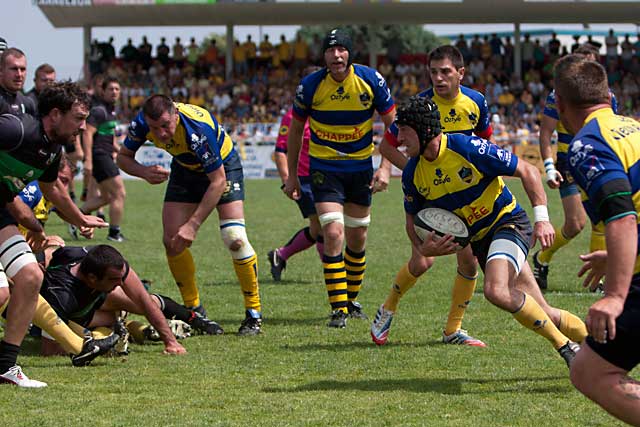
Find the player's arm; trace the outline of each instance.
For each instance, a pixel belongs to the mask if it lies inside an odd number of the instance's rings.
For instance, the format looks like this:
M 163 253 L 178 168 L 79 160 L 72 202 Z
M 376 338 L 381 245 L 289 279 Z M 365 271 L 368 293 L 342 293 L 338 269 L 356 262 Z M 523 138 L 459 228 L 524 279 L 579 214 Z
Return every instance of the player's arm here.
M 543 113 L 540 128 L 539 144 L 541 156 L 543 160 L 546 173 L 546 179 L 547 185 L 551 188 L 558 188 L 563 179 L 560 173 L 556 170 L 553 159 L 553 154 L 551 146 L 551 141 L 552 135 L 559 121 Z
M 553 243 L 555 236 L 555 231 L 549 219 L 546 194 L 542 185 L 540 175 L 536 167 L 524 161 L 518 161 L 514 175 L 521 179 L 525 191 L 533 207 L 534 215 L 534 226 L 532 248 L 539 239 L 543 249 L 550 247 Z
M 6 204 L 6 208 L 12 216 L 18 223 L 29 231 L 36 233 L 42 233 L 44 236 L 44 229 L 42 225 L 35 216 L 31 207 L 26 204 L 19 196 L 16 196 L 12 202 Z
M 57 178 L 53 182 L 39 181 L 40 188 L 45 198 L 53 203 L 59 211 L 70 223 L 79 227 L 96 227 L 101 228 L 106 227 L 109 225 L 98 217 L 83 214 L 73 201 L 71 200 L 67 191 Z M 56 174 L 58 167 L 56 163 Z
M 150 323 L 158 332 L 165 345 L 165 352 L 172 354 L 181 354 L 187 352 L 177 341 L 169 328 L 165 318 L 162 312 L 152 299 L 144 287 L 134 270 L 130 269 L 123 283 L 122 288 L 125 293 L 132 301 L 136 305 L 141 308 L 145 316 Z
M 384 136 L 379 146 L 379 151 L 383 158 L 387 159 L 395 166 L 401 170 L 405 167 L 408 160 L 404 154 L 398 150 L 399 144 L 397 143 L 397 139 L 392 128 L 385 130 Z M 393 126 L 395 128 L 395 132 L 397 132 L 397 127 Z
M 142 178 L 151 184 L 159 184 L 165 181 L 169 178 L 169 171 L 158 165 L 149 166 L 145 166 L 139 163 L 135 158 L 135 151 L 132 150 L 123 145 L 120 149 L 117 155 L 116 160 L 118 167 L 130 175 Z
M 295 200 L 299 198 L 300 192 L 300 184 L 297 176 L 298 172 L 298 167 L 299 157 L 303 141 L 304 126 L 305 122 L 294 116 L 289 129 L 289 136 L 287 142 L 287 163 L 289 175 L 285 184 L 284 192 L 290 197 Z
M 288 150 L 287 146 L 291 121 L 290 115 L 286 115 L 281 119 L 280 127 L 274 153 L 274 160 L 283 185 L 286 183 L 289 173 L 287 162 L 287 154 Z
M 97 128 L 91 124 L 87 123 L 85 129 L 82 134 L 82 147 L 84 154 L 83 168 L 84 172 L 87 176 L 92 176 L 92 169 L 93 165 L 92 156 L 93 139 L 94 135 L 97 131 Z
M 180 253 L 192 244 L 201 225 L 216 207 L 222 194 L 223 194 L 226 184 L 226 176 L 223 165 L 211 172 L 207 173 L 210 183 L 202 199 L 191 216 L 186 223 L 181 226 L 175 236 L 172 237 L 171 244 L 176 253 Z
M 385 156 L 381 156 L 381 161 L 380 166 L 374 174 L 371 186 L 374 193 L 380 191 L 385 191 L 388 186 L 391 173 L 391 162 Z M 385 126 L 385 134 L 394 122 L 396 110 L 393 108 L 387 113 L 380 116 Z
M 419 238 L 415 232 L 414 217 L 412 214 L 406 213 L 406 232 L 412 244 L 418 251 L 422 255 L 426 257 L 434 257 L 452 254 L 461 249 L 459 245 L 454 242 L 454 236 L 450 235 L 439 237 L 433 232 L 427 233 L 427 236 L 424 241 Z

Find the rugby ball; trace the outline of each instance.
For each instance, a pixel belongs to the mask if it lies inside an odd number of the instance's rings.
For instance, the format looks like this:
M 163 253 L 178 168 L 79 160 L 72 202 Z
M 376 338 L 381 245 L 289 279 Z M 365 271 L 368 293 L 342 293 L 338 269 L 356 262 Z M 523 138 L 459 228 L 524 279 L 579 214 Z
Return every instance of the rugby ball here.
M 414 217 L 414 228 L 417 235 L 421 240 L 425 239 L 428 232 L 435 232 L 436 235 L 441 236 L 448 234 L 454 236 L 454 241 L 462 247 L 466 246 L 470 240 L 469 231 L 464 221 L 454 213 L 440 208 L 427 208 L 418 212 Z

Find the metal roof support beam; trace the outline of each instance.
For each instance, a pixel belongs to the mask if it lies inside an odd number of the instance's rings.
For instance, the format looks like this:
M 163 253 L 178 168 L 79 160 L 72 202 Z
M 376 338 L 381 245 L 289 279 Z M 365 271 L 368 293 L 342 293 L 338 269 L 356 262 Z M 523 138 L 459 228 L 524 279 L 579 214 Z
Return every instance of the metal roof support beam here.
M 234 28 L 233 24 L 226 24 L 226 43 L 225 66 L 225 75 L 226 79 L 231 79 L 233 75 L 233 55 L 232 55 L 234 44 Z
M 89 85 L 90 72 L 89 71 L 89 60 L 91 48 L 92 30 L 92 25 L 83 25 L 83 66 L 82 73 L 84 78 Z
M 515 73 L 518 77 L 522 77 L 522 59 L 521 42 L 521 38 L 520 23 L 516 22 L 514 25 L 514 53 L 513 64 Z

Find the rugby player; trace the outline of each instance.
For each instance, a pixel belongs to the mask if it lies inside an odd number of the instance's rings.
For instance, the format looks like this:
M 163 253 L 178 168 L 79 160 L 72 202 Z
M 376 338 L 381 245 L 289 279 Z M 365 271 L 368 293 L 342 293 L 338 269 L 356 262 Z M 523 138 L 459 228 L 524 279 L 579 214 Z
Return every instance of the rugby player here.
M 21 116 L 25 114 L 29 114 L 35 117 L 37 116 L 37 110 L 36 105 L 33 100 L 22 93 L 26 77 L 26 72 L 27 62 L 25 54 L 20 50 L 16 48 L 7 48 L 0 56 L 0 96 L 6 103 L 8 108 L 7 112 L 17 116 Z
M 298 170 L 299 156 L 303 141 L 304 123 L 309 120 L 311 133 L 309 148 L 311 188 L 324 239 L 324 251 L 323 255 L 324 277 L 332 312 L 328 327 L 345 328 L 348 316 L 366 319 L 361 306 L 356 300 L 362 285 L 366 266 L 365 247 L 370 215 L 372 192 L 386 189 L 390 173 L 390 164 L 385 158 L 374 175 L 372 160 L 373 147 L 373 115 L 377 110 L 387 129 L 395 117 L 395 106 L 383 76 L 372 68 L 352 63 L 354 53 L 350 36 L 344 29 L 334 29 L 327 34 L 322 44 L 326 67 L 303 78 L 296 91 L 287 154 L 289 175 L 285 185 L 285 193 L 294 200 L 300 198 L 301 192 Z M 346 248 L 343 256 L 343 245 L 346 240 Z
M 46 383 L 29 379 L 16 363 L 21 343 L 34 313 L 38 291 L 42 282 L 42 273 L 33 254 L 24 238 L 16 226 L 16 222 L 5 207 L 31 180 L 37 179 L 45 196 L 54 203 L 67 219 L 77 226 L 102 227 L 107 225 L 101 219 L 83 214 L 73 203 L 64 189 L 56 183 L 61 153 L 61 144 L 71 141 L 84 129 L 89 105 L 88 95 L 77 84 L 65 82 L 48 85 L 39 96 L 39 119 L 26 114 L 21 117 L 6 113 L 14 110 L 4 102 L 0 102 L 0 143 L 0 170 L 0 243 L 0 263 L 4 269 L 0 274 L 0 293 L 8 286 L 7 277 L 12 279 L 11 300 L 7 310 L 7 321 L 4 338 L 0 343 L 0 381 L 12 383 L 25 387 L 45 387 Z
M 120 228 L 123 216 L 126 193 L 124 183 L 114 159 L 115 154 L 118 150 L 118 145 L 115 139 L 115 130 L 118 123 L 115 106 L 120 97 L 120 85 L 117 79 L 109 77 L 103 80 L 101 98 L 98 103 L 93 104 L 87 122 L 87 128 L 83 133 L 84 169 L 87 174 L 91 174 L 96 181 L 100 192 L 89 194 L 82 207 L 83 212 L 91 212 L 109 204 L 109 229 L 107 239 L 116 242 L 121 242 L 125 240 Z
M 429 74 L 433 87 L 419 94 L 430 98 L 444 114 L 440 114 L 440 126 L 444 133 L 462 133 L 466 135 L 474 134 L 488 140 L 492 134 L 487 103 L 482 94 L 461 84 L 465 72 L 463 56 L 455 46 L 445 45 L 436 48 L 429 53 Z M 477 279 L 477 262 L 469 246 L 456 253 L 457 259 L 457 273 L 454 280 L 451 303 L 446 324 L 442 334 L 442 341 L 446 344 L 453 344 L 486 347 L 484 342 L 471 336 L 462 327 L 462 320 L 475 290 Z M 409 262 L 403 266 L 397 274 L 387 298 L 383 305 L 384 309 L 391 312 L 396 312 L 401 298 L 432 265 L 433 261 L 423 257 L 417 247 L 412 246 L 412 253 Z M 380 147 L 381 154 L 389 158 L 398 168 L 403 169 L 408 159 L 397 150 L 399 143 L 397 138 L 398 128 L 394 123 L 385 135 Z M 434 185 L 439 177 L 433 176 Z
M 543 247 L 547 247 L 553 242 L 554 232 L 548 217 L 545 193 L 536 168 L 486 140 L 479 137 L 453 133 L 442 134 L 438 106 L 427 97 L 414 96 L 398 109 L 396 122 L 398 126 L 398 141 L 406 147 L 410 159 L 403 172 L 402 182 L 405 196 L 406 230 L 412 245 L 432 263 L 432 257 L 451 254 L 461 249 L 450 234 L 438 239 L 432 232 L 423 241 L 417 236 L 414 227 L 414 215 L 425 207 L 437 207 L 454 213 L 464 220 L 472 237 L 470 245 L 485 275 L 484 295 L 491 303 L 508 312 L 522 325 L 547 339 L 569 365 L 580 347 L 574 342 L 581 342 L 586 336 L 586 328 L 581 320 L 569 312 L 552 307 L 545 300 L 536 284 L 526 258 L 530 245 L 539 240 Z M 533 230 L 526 213 L 517 202 L 502 180 L 501 175 L 519 177 L 533 206 L 535 216 Z M 394 313 L 381 306 L 372 325 L 371 335 L 375 342 L 386 340 Z M 433 176 L 441 177 L 440 181 L 434 184 Z
M 130 124 L 128 136 L 118 154 L 117 163 L 125 172 L 142 178 L 153 185 L 169 180 L 163 204 L 163 239 L 169 267 L 180 290 L 185 305 L 206 316 L 206 312 L 202 306 L 195 278 L 195 264 L 189 248 L 193 242 L 200 227 L 214 209 L 218 212 L 221 237 L 231 256 L 244 298 L 245 316 L 238 331 L 238 335 L 255 335 L 261 332 L 262 317 L 257 272 L 257 256 L 247 237 L 244 218 L 244 187 L 242 166 L 238 155 L 229 136 L 211 113 L 197 106 L 173 102 L 169 97 L 162 95 L 153 95 L 145 101 L 142 110 Z M 164 149 L 173 155 L 170 172 L 157 165 L 145 166 L 136 161 L 135 152 L 149 139 L 158 147 Z
M 552 246 L 547 249 L 540 250 L 533 254 L 533 271 L 537 282 L 541 289 L 547 289 L 549 265 L 555 253 L 579 234 L 586 224 L 586 214 L 582 205 L 578 189 L 569 173 L 569 166 L 567 162 L 567 152 L 569 144 L 573 136 L 563 125 L 558 114 L 555 97 L 555 91 L 552 90 L 547 97 L 540 128 L 540 151 L 545 165 L 547 185 L 551 188 L 559 190 L 565 218 L 562 226 L 555 228 L 556 238 Z M 592 230 L 590 246 L 590 251 L 604 249 L 603 224 L 595 224 Z M 579 54 L 590 60 L 599 61 L 598 49 L 590 44 L 585 44 L 576 49 L 575 54 Z M 555 164 L 552 156 L 551 139 L 554 129 L 557 133 L 557 160 Z M 612 91 L 609 91 L 611 96 L 611 104 L 613 111 L 617 112 L 617 103 Z
M 640 162 L 640 124 L 635 120 L 615 114 L 611 108 L 606 71 L 600 64 L 577 55 L 570 55 L 559 60 L 555 66 L 554 81 L 557 108 L 562 122 L 567 131 L 574 135 L 567 152 L 570 173 L 583 194 L 583 204 L 592 224 L 603 222 L 607 251 L 600 250 L 581 257 L 585 263 L 580 274 L 589 273 L 584 281 L 586 286 L 596 283 L 605 275 L 604 296 L 590 307 L 585 321 L 589 335 L 571 366 L 571 379 L 576 388 L 611 414 L 629 424 L 640 427 L 640 383 L 627 375 L 640 361 L 638 342 L 640 327 L 640 268 L 638 224 L 640 180 L 636 172 Z
M 271 274 L 274 281 L 280 281 L 282 272 L 286 267 L 287 260 L 292 256 L 311 247 L 315 244 L 321 258 L 323 251 L 323 241 L 321 228 L 315 208 L 311 186 L 311 180 L 309 174 L 309 147 L 310 131 L 308 121 L 305 121 L 303 139 L 298 166 L 298 175 L 301 190 L 300 197 L 295 200 L 304 218 L 309 220 L 309 226 L 297 231 L 285 245 L 268 252 L 267 256 L 271 266 Z M 293 110 L 291 109 L 282 118 L 276 143 L 274 157 L 278 172 L 282 181 L 282 189 L 284 189 L 289 173 L 287 162 L 288 141 L 289 131 L 293 117 Z M 304 70 L 303 75 L 305 76 L 317 71 L 320 67 L 310 66 Z

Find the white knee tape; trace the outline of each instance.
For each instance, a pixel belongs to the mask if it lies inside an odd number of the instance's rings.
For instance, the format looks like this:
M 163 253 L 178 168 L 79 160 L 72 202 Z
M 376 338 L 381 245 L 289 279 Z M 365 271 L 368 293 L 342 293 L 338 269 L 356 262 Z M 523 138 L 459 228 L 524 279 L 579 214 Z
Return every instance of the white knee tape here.
M 4 272 L 0 266 L 0 288 L 8 288 L 9 286 L 9 285 L 6 274 Z
M 337 222 L 341 224 L 344 224 L 344 218 L 343 213 L 339 212 L 328 212 L 323 214 L 319 215 L 319 221 L 321 226 L 324 227 L 324 226 L 333 222 Z
M 0 245 L 0 263 L 9 278 L 13 278 L 23 267 L 31 263 L 38 263 L 29 246 L 22 235 L 14 235 Z
M 256 253 L 248 240 L 246 232 L 244 219 L 228 219 L 220 221 L 220 228 L 222 239 L 225 245 L 229 250 L 233 259 L 244 259 L 252 256 Z M 236 250 L 231 249 L 232 245 L 238 241 L 240 242 L 240 247 Z
M 509 240 L 503 239 L 499 239 L 492 242 L 489 248 L 487 259 L 487 265 L 491 260 L 500 259 L 505 259 L 513 265 L 518 275 L 526 261 L 526 256 L 520 247 L 515 243 Z
M 370 215 L 367 216 L 362 218 L 357 218 L 346 215 L 344 217 L 344 221 L 345 227 L 353 228 L 362 227 L 367 227 L 370 225 L 371 219 Z

